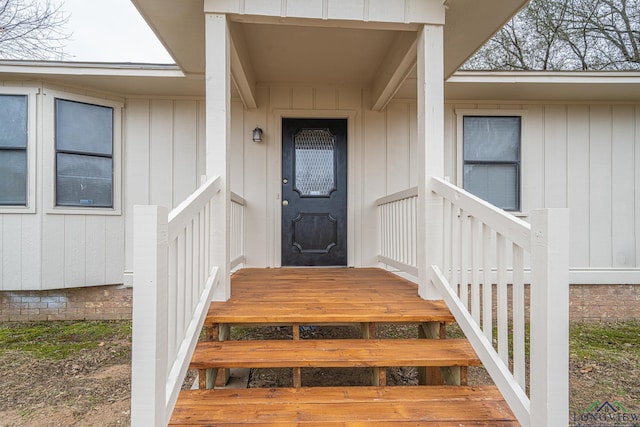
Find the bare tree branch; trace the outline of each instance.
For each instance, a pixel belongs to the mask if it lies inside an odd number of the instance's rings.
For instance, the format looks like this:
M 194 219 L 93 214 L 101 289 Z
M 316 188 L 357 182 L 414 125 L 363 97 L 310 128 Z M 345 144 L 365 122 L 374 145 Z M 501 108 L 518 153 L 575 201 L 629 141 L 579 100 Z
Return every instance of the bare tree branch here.
M 640 0 L 532 0 L 527 7 L 518 14 L 463 66 L 463 69 L 522 70 L 640 70 Z
M 61 59 L 65 57 L 63 50 L 65 43 L 70 35 L 64 30 L 69 18 L 62 11 L 60 6 L 55 6 L 48 0 L 44 1 L 32 0 L 0 0 L 0 57 L 6 59 Z

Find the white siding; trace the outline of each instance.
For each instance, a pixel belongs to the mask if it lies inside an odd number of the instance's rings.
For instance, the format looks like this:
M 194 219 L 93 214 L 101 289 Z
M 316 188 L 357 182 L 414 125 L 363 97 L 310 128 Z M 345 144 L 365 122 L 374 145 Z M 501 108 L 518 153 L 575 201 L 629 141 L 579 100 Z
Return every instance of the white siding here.
M 205 172 L 204 154 L 205 150 L 204 100 L 186 99 L 130 99 L 126 101 L 124 127 L 124 173 L 126 182 L 124 196 L 124 269 L 128 276 L 124 279 L 128 284 L 133 267 L 132 248 L 133 224 L 133 206 L 140 204 L 157 204 L 171 209 L 181 202 L 199 186 L 201 177 Z
M 132 271 L 132 209 L 135 204 L 161 204 L 171 209 L 197 188 L 205 168 L 204 99 L 137 99 L 126 99 L 123 114 L 123 192 L 122 215 L 45 214 L 43 193 L 49 190 L 42 173 L 38 173 L 36 214 L 0 214 L 0 290 L 42 289 L 122 283 Z M 485 109 L 525 110 L 522 155 L 522 216 L 539 207 L 569 207 L 571 211 L 571 268 L 586 271 L 629 271 L 640 267 L 640 193 L 640 105 L 568 104 L 466 104 L 447 104 L 445 108 L 445 174 L 455 182 L 458 176 L 457 127 L 456 110 Z M 412 100 L 393 100 L 383 112 L 370 111 L 370 92 L 358 87 L 273 86 L 257 87 L 258 109 L 245 110 L 239 99 L 232 100 L 231 190 L 246 198 L 246 265 L 254 267 L 278 266 L 281 159 L 280 117 L 349 117 L 349 229 L 350 263 L 355 266 L 376 266 L 378 220 L 375 199 L 417 185 L 416 150 L 416 103 Z M 43 146 L 53 142 L 39 127 L 36 151 L 40 167 L 49 160 L 43 156 Z M 265 130 L 263 143 L 253 143 L 250 134 L 256 125 Z M 38 95 L 38 114 L 42 114 L 42 103 Z
M 378 226 L 375 202 L 379 197 L 417 185 L 416 134 L 416 103 L 411 101 L 393 101 L 384 112 L 374 112 L 368 109 L 370 103 L 368 91 L 355 87 L 323 87 L 301 86 L 279 86 L 259 87 L 257 96 L 259 108 L 254 110 L 243 110 L 237 100 L 233 104 L 232 189 L 247 199 L 246 222 L 246 251 L 247 265 L 254 267 L 278 266 L 278 240 L 280 231 L 277 212 L 282 208 L 279 196 L 281 169 L 281 145 L 278 120 L 283 115 L 290 117 L 343 117 L 350 115 L 348 147 L 349 160 L 351 167 L 348 174 L 350 196 L 349 205 L 351 220 L 349 239 L 351 263 L 356 266 L 376 265 L 378 238 L 375 232 Z M 258 124 L 266 134 L 263 143 L 257 145 L 251 141 L 251 130 Z M 241 114 L 242 124 L 238 123 L 237 114 Z M 238 169 L 242 169 L 242 178 L 238 177 Z
M 54 213 L 44 204 L 51 200 L 51 177 L 46 171 L 52 171 L 52 158 L 47 153 L 52 153 L 54 141 L 53 136 L 46 126 L 52 119 L 46 117 L 42 94 L 35 96 L 35 113 L 38 118 L 34 150 L 30 154 L 36 157 L 37 170 L 29 170 L 29 174 L 35 174 L 35 213 L 0 214 L 0 290 L 40 290 L 122 283 L 124 267 L 124 217 L 120 215 L 102 215 L 64 214 Z M 53 89 L 59 94 L 67 93 L 71 96 L 89 96 L 98 100 L 122 101 L 112 96 L 57 86 L 35 84 L 31 82 L 0 82 L 0 86 L 23 87 L 27 89 L 39 89 L 41 94 Z
M 197 188 L 204 170 L 204 100 L 184 99 L 133 99 L 125 101 L 122 130 L 123 140 L 122 171 L 124 184 L 122 190 L 122 215 L 70 214 L 53 213 L 43 205 L 53 197 L 46 193 L 52 188 L 47 170 L 52 170 L 51 159 L 47 154 L 53 147 L 53 137 L 47 130 L 45 114 L 42 95 L 37 95 L 36 104 L 38 123 L 35 154 L 37 158 L 36 213 L 0 213 L 0 290 L 39 290 L 124 283 L 124 270 L 131 271 L 132 206 L 136 204 L 158 203 L 172 208 Z M 56 86 L 46 85 L 38 88 L 76 95 L 119 101 L 115 97 Z M 33 83 L 0 82 L 0 86 L 33 87 Z
M 498 108 L 521 109 L 525 111 L 522 153 L 522 206 L 525 219 L 532 209 L 547 207 L 569 207 L 571 218 L 571 243 L 570 262 L 572 270 L 610 272 L 610 281 L 619 272 L 640 267 L 638 248 L 640 241 L 637 210 L 640 205 L 639 181 L 640 155 L 640 105 L 570 104 L 491 105 L 485 104 L 466 105 L 448 104 L 445 123 L 455 121 L 455 109 L 479 109 L 484 111 Z M 457 139 L 455 126 L 446 125 L 446 152 L 455 153 Z M 447 175 L 456 176 L 457 161 L 446 161 Z M 593 284 L 605 277 L 593 275 Z M 456 156 L 448 153 L 447 158 Z

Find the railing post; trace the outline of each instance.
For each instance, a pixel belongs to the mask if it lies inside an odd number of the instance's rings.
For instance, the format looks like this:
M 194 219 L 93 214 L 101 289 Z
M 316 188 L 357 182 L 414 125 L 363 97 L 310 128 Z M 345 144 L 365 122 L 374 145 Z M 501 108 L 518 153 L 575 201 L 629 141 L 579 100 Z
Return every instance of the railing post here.
M 540 427 L 566 425 L 569 417 L 568 380 L 569 298 L 569 209 L 546 209 L 533 211 L 531 217 L 532 236 L 531 255 L 532 280 L 531 287 L 531 311 L 530 400 L 531 426 Z
M 143 426 L 165 426 L 167 422 L 166 405 L 167 349 L 167 297 L 168 281 L 167 277 L 168 243 L 168 213 L 166 208 L 157 206 L 135 206 L 134 211 L 133 240 L 134 275 L 133 286 L 133 331 L 132 348 L 131 423 L 132 427 Z

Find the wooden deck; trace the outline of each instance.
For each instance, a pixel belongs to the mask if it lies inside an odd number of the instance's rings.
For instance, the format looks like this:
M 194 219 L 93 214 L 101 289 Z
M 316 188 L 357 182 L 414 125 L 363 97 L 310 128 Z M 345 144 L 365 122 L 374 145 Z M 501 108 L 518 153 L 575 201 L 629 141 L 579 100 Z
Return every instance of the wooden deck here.
M 248 426 L 458 426 L 462 425 L 517 426 L 515 418 L 495 386 L 466 387 L 466 366 L 478 366 L 481 362 L 465 339 L 445 339 L 445 325 L 455 320 L 443 302 L 421 300 L 415 284 L 381 269 L 360 269 L 298 268 L 293 269 L 244 269 L 232 275 L 232 293 L 230 301 L 212 303 L 205 324 L 207 340 L 198 344 L 191 367 L 200 371 L 200 390 L 181 391 L 170 425 Z M 259 368 L 293 368 L 293 388 L 257 389 L 204 389 L 214 385 L 216 373 L 232 367 Z M 306 367 L 337 367 L 346 368 L 367 367 L 371 369 L 372 387 L 301 387 L 300 369 Z M 265 325 L 291 326 L 293 339 L 278 341 L 229 341 L 229 325 Z M 316 340 L 300 338 L 299 326 L 305 324 L 319 325 L 352 324 L 361 328 L 362 339 Z M 375 339 L 377 323 L 416 323 L 422 339 Z M 421 386 L 386 386 L 386 368 L 397 366 L 419 367 Z
M 289 324 L 293 323 L 310 324 L 387 322 L 407 323 L 428 322 L 453 322 L 454 318 L 443 301 L 424 301 L 418 295 L 417 285 L 385 270 L 373 268 L 358 269 L 348 268 L 333 269 L 327 268 L 293 268 L 289 269 L 243 269 L 232 276 L 231 300 L 224 302 L 212 302 L 207 319 L 208 324 L 218 323 Z

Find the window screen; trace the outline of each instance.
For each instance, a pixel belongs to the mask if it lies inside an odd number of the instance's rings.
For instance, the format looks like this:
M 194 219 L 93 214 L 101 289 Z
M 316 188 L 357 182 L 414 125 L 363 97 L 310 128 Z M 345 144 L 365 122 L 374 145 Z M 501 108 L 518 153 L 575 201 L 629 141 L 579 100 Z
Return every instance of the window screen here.
M 113 108 L 59 99 L 55 99 L 56 123 L 56 206 L 78 206 L 113 207 Z
M 521 134 L 521 117 L 496 117 L 464 116 L 463 121 L 463 153 L 464 157 L 463 174 L 463 183 L 464 189 L 496 206 L 508 211 L 516 211 L 520 209 L 520 156 Z
M 27 142 L 28 134 L 27 130 L 28 104 L 26 95 L 0 95 L 0 205 L 7 206 L 27 206 Z

